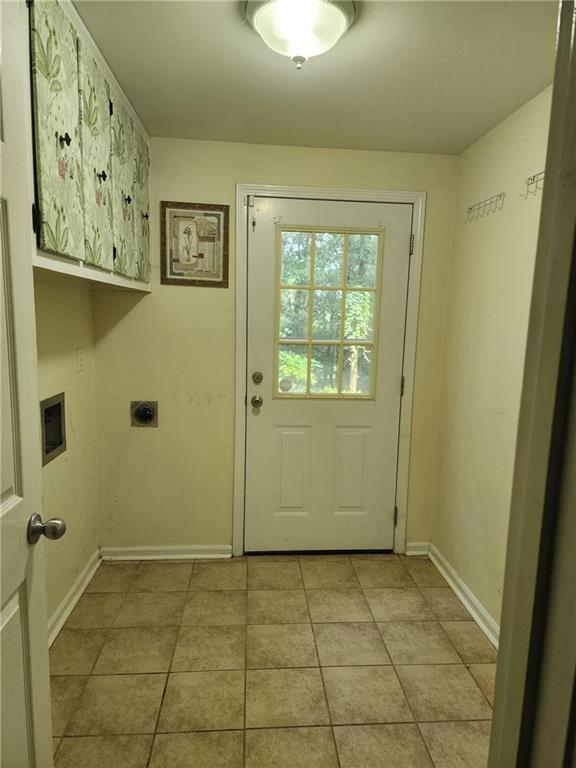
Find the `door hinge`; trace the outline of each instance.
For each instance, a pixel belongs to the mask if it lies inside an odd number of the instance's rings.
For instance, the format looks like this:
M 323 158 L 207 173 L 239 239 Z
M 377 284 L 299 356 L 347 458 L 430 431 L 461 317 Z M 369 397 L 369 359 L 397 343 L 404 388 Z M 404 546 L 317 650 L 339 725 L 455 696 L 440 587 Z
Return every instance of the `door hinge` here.
M 109 99 L 109 112 L 110 116 L 112 116 L 114 111 L 112 99 Z
M 246 205 L 251 208 L 254 207 L 254 195 L 247 195 L 246 198 Z
M 405 377 L 403 374 L 401 377 L 400 394 L 400 396 L 402 397 L 404 396 L 405 386 Z
M 32 203 L 32 225 L 33 231 L 36 235 L 40 231 L 41 219 L 40 212 L 39 208 L 36 203 Z
M 394 511 L 394 516 L 393 520 L 394 522 L 394 527 L 396 527 L 398 522 L 398 508 L 399 507 L 395 506 Z
M 410 257 L 412 254 L 413 256 L 414 248 L 415 237 L 413 233 L 410 236 L 409 253 Z

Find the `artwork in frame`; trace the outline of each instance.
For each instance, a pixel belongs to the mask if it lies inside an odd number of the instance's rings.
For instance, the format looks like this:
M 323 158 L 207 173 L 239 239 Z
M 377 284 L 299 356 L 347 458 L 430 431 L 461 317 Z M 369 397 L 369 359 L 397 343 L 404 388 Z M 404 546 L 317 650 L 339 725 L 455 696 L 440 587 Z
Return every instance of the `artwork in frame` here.
M 228 288 L 228 271 L 229 205 L 222 205 L 161 201 L 161 284 L 183 285 Z

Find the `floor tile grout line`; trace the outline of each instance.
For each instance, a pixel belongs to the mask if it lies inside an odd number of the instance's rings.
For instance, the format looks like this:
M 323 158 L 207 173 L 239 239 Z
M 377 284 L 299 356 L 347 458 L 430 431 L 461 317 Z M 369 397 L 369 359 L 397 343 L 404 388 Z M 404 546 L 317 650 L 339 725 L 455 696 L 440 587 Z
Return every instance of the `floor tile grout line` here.
M 247 689 L 248 667 L 248 633 L 247 614 L 248 570 L 248 565 L 246 568 L 246 621 L 244 625 L 244 639 L 245 643 L 244 666 L 244 693 L 243 730 L 243 766 L 246 766 L 246 737 L 247 715 Z
M 110 635 L 111 625 L 110 627 L 104 628 L 106 632 L 105 638 L 90 668 L 90 670 L 85 676 L 87 678 L 82 691 L 76 701 L 76 706 L 79 705 L 84 695 L 89 684 L 90 679 L 93 675 L 93 671 Z M 74 715 L 74 710 L 72 710 L 63 729 L 63 738 L 66 734 L 66 732 Z M 123 602 L 125 595 L 123 592 L 123 597 L 119 604 L 118 608 L 115 615 L 116 616 Z
M 429 606 L 437 621 L 455 650 L 470 677 L 486 701 L 492 712 L 493 710 L 493 706 L 488 697 L 469 670 L 469 663 L 465 661 L 461 653 L 455 645 L 442 625 L 442 621 L 471 621 L 476 627 L 477 625 L 473 618 L 466 608 L 462 606 L 468 615 L 468 619 L 442 619 L 438 618 L 431 607 Z M 430 587 L 423 587 L 417 585 L 418 590 L 426 603 L 427 603 L 426 597 L 422 590 Z M 454 591 L 446 581 L 446 587 L 435 587 L 438 588 L 446 588 L 456 597 Z M 432 561 L 428 557 L 424 562 L 429 562 L 441 577 L 441 575 Z
M 273 666 L 266 667 L 262 666 L 245 668 L 251 672 L 258 671 L 291 670 L 310 669 L 308 670 L 350 668 L 357 669 L 379 667 L 386 669 L 393 667 L 463 667 L 467 669 L 469 665 L 459 662 L 439 662 L 395 663 L 391 662 L 386 664 L 379 663 L 365 664 L 320 664 L 315 666 L 307 665 Z M 126 677 L 175 674 L 194 674 L 243 671 L 245 667 L 216 668 L 207 668 L 183 670 L 168 669 L 151 671 L 140 671 L 91 673 L 55 675 L 50 675 L 53 678 L 71 677 L 75 678 Z M 479 687 L 474 679 L 475 686 Z
M 98 738 L 129 736 L 146 736 L 180 734 L 211 733 L 219 733 L 230 732 L 241 733 L 245 730 L 263 732 L 261 731 L 291 730 L 295 728 L 313 730 L 331 728 L 330 724 L 312 724 L 296 726 L 292 725 L 254 726 L 245 729 L 241 727 L 237 728 L 228 727 L 224 728 L 210 728 L 191 730 L 160 730 L 155 733 L 150 731 L 103 733 L 88 733 L 69 736 L 65 735 L 53 738 L 60 740 Z M 333 727 L 357 727 L 399 725 L 441 725 L 451 723 L 461 724 L 468 723 L 492 723 L 490 718 L 451 719 L 442 720 L 389 720 L 362 722 L 338 723 Z
M 160 719 L 168 685 L 170 675 L 170 671 L 172 667 L 178 641 L 180 635 L 180 631 L 182 627 L 182 623 L 180 623 L 176 637 L 166 675 L 159 706 L 153 733 L 150 750 L 147 763 L 147 768 L 150 766 Z M 181 620 L 183 616 L 184 606 L 182 607 Z
M 408 706 L 413 718 L 413 722 L 416 724 L 417 730 L 424 745 L 424 747 L 430 759 L 431 765 L 435 767 L 435 763 L 433 759 L 427 744 L 420 729 L 418 725 L 418 719 L 417 719 L 413 708 L 407 693 L 400 677 L 397 671 L 396 666 L 394 663 L 392 667 Z
M 329 721 L 330 730 L 334 747 L 338 768 L 342 768 L 334 729 L 334 725 L 323 672 L 317 640 L 309 604 L 307 590 L 305 589 L 304 591 L 308 613 L 310 620 L 310 625 L 314 641 L 316 653 L 318 661 L 320 674 Z M 304 582 L 304 573 L 303 575 L 300 559 L 299 563 L 302 579 Z

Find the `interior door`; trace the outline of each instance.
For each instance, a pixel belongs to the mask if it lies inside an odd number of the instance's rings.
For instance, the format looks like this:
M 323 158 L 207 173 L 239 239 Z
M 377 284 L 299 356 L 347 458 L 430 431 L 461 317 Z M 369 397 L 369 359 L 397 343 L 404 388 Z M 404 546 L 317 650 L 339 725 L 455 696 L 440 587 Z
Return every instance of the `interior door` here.
M 248 306 L 245 551 L 393 549 L 397 459 L 404 335 L 412 219 L 412 204 L 380 203 L 255 197 L 249 210 L 248 243 Z
M 31 514 L 40 512 L 40 455 L 39 412 L 36 381 L 36 353 L 32 261 L 35 244 L 31 224 L 31 208 L 33 200 L 32 145 L 28 72 L 28 12 L 24 0 L 0 4 L 2 39 L 2 112 L 0 212 L 1 380 L 1 475 L 0 518 L 1 558 L 0 619 L 1 674 L 1 765 L 7 768 L 37 768 L 52 765 L 48 664 L 48 649 L 43 552 L 42 545 L 31 547 L 27 542 L 27 524 Z

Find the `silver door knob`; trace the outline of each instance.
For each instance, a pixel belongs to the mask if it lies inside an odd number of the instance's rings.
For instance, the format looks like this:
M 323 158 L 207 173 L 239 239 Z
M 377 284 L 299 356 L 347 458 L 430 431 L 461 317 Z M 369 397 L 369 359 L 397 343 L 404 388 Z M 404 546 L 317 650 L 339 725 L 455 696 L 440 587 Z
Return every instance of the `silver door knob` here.
M 263 398 L 260 396 L 256 396 L 256 395 L 251 398 L 251 403 L 252 407 L 258 409 L 262 407 L 263 403 Z
M 27 540 L 29 544 L 36 544 L 42 535 L 51 540 L 56 540 L 61 538 L 66 532 L 66 524 L 64 520 L 60 518 L 54 518 L 44 522 L 40 514 L 36 513 L 30 517 L 27 528 Z

